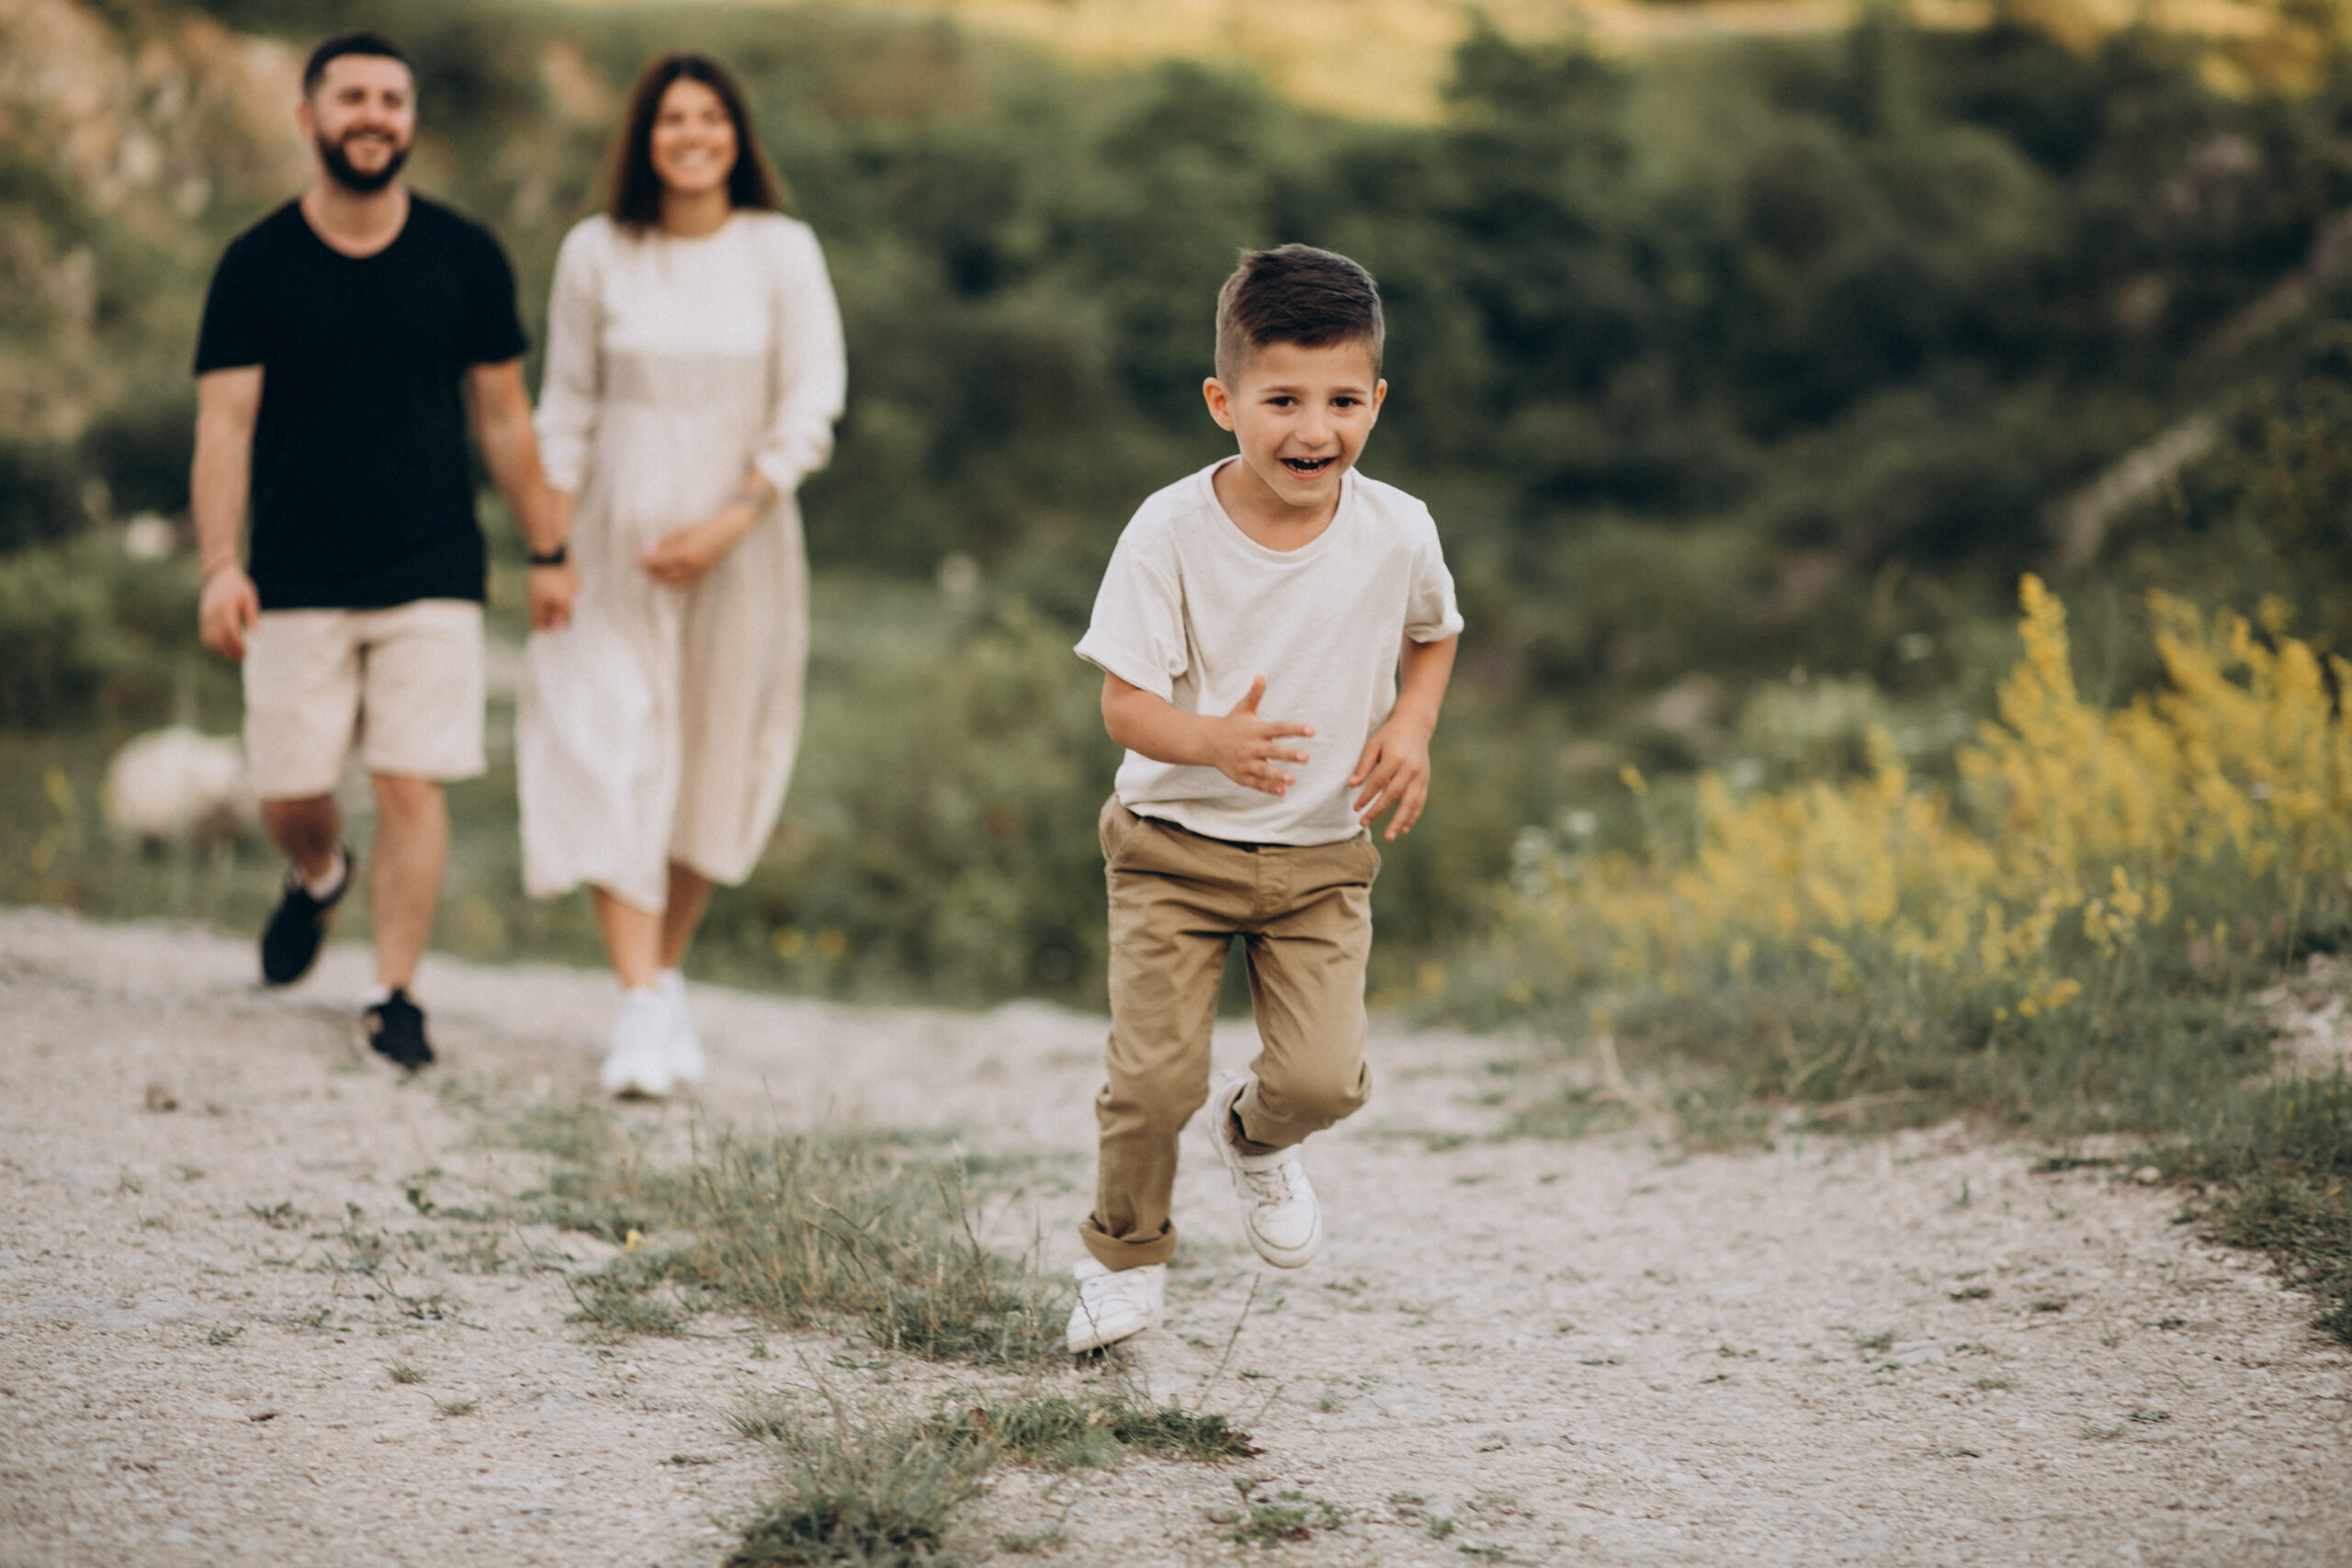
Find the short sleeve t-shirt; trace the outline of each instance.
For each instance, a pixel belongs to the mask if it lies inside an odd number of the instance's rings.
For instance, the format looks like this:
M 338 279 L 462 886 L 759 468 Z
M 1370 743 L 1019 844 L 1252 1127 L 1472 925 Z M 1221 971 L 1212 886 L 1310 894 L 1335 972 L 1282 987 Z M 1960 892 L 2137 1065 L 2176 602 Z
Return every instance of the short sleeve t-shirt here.
M 376 608 L 427 598 L 482 599 L 487 570 L 466 441 L 464 373 L 469 367 L 514 360 L 526 349 L 511 266 L 492 234 L 446 208 L 413 195 L 403 230 L 383 251 L 357 259 L 334 251 L 315 233 L 295 202 L 279 209 L 230 244 L 210 283 L 196 356 L 196 373 L 259 365 L 265 372 L 253 447 L 250 570 L 265 609 Z
M 1241 842 L 1311 845 L 1346 840 L 1359 830 L 1346 782 L 1369 738 L 1395 707 L 1402 641 L 1439 642 L 1463 628 L 1435 524 L 1424 505 L 1402 491 L 1350 470 L 1332 522 L 1313 542 L 1286 553 L 1256 543 L 1229 518 L 1214 492 L 1215 465 L 1148 498 L 1121 535 L 1077 653 L 1105 671 L 1189 712 L 1224 715 L 1244 698 L 1257 675 L 1267 679 L 1260 716 L 1312 725 L 1314 735 L 1297 743 L 1311 761 L 1289 766 L 1297 781 L 1281 796 L 1239 786 L 1211 766 L 1166 764 L 1128 750 L 1116 775 L 1115 793 L 1128 809 L 1213 837 Z

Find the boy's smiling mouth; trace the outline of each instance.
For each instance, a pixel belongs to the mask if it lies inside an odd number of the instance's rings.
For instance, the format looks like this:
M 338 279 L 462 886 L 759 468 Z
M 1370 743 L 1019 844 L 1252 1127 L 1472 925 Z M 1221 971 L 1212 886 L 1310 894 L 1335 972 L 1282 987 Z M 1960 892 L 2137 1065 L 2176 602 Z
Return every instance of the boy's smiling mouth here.
M 1281 459 L 1283 466 L 1300 477 L 1313 477 L 1319 474 L 1337 461 L 1335 457 L 1311 458 L 1289 457 Z

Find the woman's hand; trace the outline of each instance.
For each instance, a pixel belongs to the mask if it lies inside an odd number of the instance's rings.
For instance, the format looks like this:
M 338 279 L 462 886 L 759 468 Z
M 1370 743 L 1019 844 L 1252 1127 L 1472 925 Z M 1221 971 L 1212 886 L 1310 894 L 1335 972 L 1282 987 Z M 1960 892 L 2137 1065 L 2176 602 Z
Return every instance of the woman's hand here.
M 749 502 L 734 501 L 708 518 L 679 527 L 659 537 L 647 547 L 639 558 L 642 569 L 659 582 L 676 588 L 689 588 L 707 576 L 752 529 L 759 513 Z

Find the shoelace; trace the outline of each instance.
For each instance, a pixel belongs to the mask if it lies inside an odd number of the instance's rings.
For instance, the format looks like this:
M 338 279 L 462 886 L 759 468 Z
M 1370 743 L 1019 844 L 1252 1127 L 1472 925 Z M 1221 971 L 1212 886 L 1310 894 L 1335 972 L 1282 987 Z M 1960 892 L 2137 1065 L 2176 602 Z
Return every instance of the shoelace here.
M 1261 1203 L 1278 1204 L 1289 1201 L 1293 1195 L 1288 1174 L 1292 1163 L 1286 1160 L 1273 1166 L 1260 1169 L 1243 1169 L 1240 1174 L 1249 1186 L 1256 1201 Z

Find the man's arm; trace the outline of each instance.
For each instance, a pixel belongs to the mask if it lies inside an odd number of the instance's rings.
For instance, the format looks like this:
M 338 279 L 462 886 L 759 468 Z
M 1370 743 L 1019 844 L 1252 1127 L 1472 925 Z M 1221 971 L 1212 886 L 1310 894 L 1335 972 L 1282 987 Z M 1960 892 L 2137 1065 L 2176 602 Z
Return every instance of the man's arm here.
M 527 550 L 536 555 L 549 555 L 567 546 L 570 529 L 570 498 L 549 489 L 545 480 L 520 359 L 473 367 L 469 374 L 477 436 L 491 474 L 514 515 Z M 559 629 L 568 624 L 578 584 L 577 570 L 569 561 L 556 566 L 532 566 L 528 575 L 531 626 L 538 630 Z
M 1412 829 L 1426 803 L 1430 777 L 1429 743 L 1436 727 L 1458 648 L 1458 635 L 1425 644 L 1407 638 L 1402 645 L 1399 695 L 1389 717 L 1370 739 L 1348 784 L 1363 786 L 1352 807 L 1366 826 L 1392 805 L 1397 807 L 1383 836 L 1392 841 Z
M 206 372 L 198 378 L 198 406 L 195 449 L 190 479 L 191 509 L 198 539 L 203 587 L 199 606 L 199 636 L 206 646 L 227 658 L 241 661 L 246 650 L 246 635 L 259 615 L 258 595 L 242 560 L 241 544 L 249 493 L 253 439 L 262 391 L 264 369 L 256 365 Z
M 1246 697 L 1223 716 L 1184 712 L 1160 697 L 1106 671 L 1102 704 L 1106 730 L 1116 743 L 1152 760 L 1171 764 L 1213 766 L 1238 784 L 1279 796 L 1296 777 L 1274 765 L 1283 761 L 1306 762 L 1307 753 L 1281 745 L 1283 737 L 1311 737 L 1313 728 L 1306 724 L 1260 719 L 1257 710 L 1267 685 L 1263 675 L 1257 677 Z

